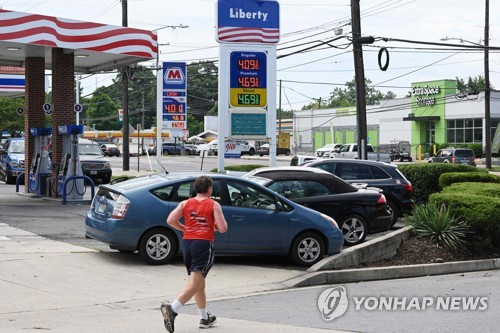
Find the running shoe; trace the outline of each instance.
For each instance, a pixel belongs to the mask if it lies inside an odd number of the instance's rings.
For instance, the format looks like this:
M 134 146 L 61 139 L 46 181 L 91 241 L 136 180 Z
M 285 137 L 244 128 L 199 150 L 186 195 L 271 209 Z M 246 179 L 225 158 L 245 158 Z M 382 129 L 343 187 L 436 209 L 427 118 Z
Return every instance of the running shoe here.
M 200 321 L 199 328 L 205 329 L 208 328 L 212 327 L 216 322 L 216 316 L 210 315 L 212 314 L 208 313 L 208 319 L 201 319 Z
M 164 325 L 166 329 L 169 333 L 173 333 L 174 331 L 174 325 L 175 317 L 178 315 L 172 309 L 171 305 L 168 303 L 162 303 L 161 307 L 161 311 L 163 315 L 164 319 Z

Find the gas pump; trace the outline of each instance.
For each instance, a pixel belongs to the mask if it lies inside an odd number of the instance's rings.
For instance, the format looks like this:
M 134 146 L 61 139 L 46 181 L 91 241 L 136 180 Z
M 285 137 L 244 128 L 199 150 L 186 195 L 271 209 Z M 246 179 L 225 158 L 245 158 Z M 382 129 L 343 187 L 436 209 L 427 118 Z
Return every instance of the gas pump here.
M 57 193 L 62 194 L 65 181 L 70 177 L 75 176 L 83 176 L 82 168 L 79 157 L 78 146 L 78 138 L 83 132 L 83 125 L 64 125 L 58 127 L 58 131 L 62 136 L 62 154 L 61 163 L 58 169 L 57 184 Z M 82 199 L 85 192 L 84 179 L 75 179 L 68 182 L 66 189 L 67 199 L 72 200 L 78 200 Z
M 30 133 L 34 139 L 34 152 L 29 173 L 29 182 L 28 191 L 37 195 L 46 195 L 47 191 L 47 180 L 51 175 L 51 163 L 48 150 L 48 143 L 49 137 L 52 133 L 52 128 L 31 128 Z

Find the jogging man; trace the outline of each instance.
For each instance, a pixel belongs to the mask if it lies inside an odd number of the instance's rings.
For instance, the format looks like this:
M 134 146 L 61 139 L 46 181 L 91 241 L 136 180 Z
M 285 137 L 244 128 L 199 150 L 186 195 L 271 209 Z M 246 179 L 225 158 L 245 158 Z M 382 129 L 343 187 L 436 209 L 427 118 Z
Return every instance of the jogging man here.
M 174 333 L 174 320 L 182 306 L 194 296 L 201 318 L 199 328 L 208 328 L 214 325 L 217 318 L 206 311 L 205 279 L 214 261 L 213 243 L 215 230 L 222 233 L 227 232 L 227 223 L 222 212 L 220 204 L 212 199 L 213 181 L 209 176 L 199 176 L 194 183 L 194 187 L 197 194 L 196 197 L 183 201 L 171 212 L 167 219 L 167 223 L 174 228 L 183 232 L 183 251 L 184 261 L 189 277 L 187 284 L 182 289 L 173 303 L 162 303 L 161 308 L 164 319 L 164 325 L 168 332 Z M 179 221 L 184 216 L 184 225 Z

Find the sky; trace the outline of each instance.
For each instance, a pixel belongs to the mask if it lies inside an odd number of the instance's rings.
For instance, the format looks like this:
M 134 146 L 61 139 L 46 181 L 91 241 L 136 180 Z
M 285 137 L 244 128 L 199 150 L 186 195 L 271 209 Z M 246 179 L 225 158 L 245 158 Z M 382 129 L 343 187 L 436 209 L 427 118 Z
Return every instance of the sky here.
M 398 97 L 403 97 L 410 91 L 411 83 L 435 80 L 475 77 L 484 74 L 484 51 L 467 49 L 466 45 L 484 44 L 485 0 L 360 0 L 362 36 L 375 36 L 375 44 L 363 46 L 363 54 L 365 77 L 371 81 L 374 88 L 385 93 L 392 91 Z M 296 110 L 320 98 L 327 99 L 331 91 L 337 87 L 343 88 L 345 83 L 354 79 L 354 64 L 352 46 L 347 37 L 351 37 L 351 0 L 281 0 L 280 5 L 280 42 L 277 46 L 277 80 L 281 80 L 282 109 L 287 110 Z M 216 5 L 215 0 L 128 0 L 128 27 L 158 31 L 160 61 L 184 61 L 188 63 L 204 60 L 218 60 L 218 46 L 214 33 Z M 122 5 L 120 0 L 0 0 L 0 6 L 4 9 L 114 25 L 122 25 Z M 500 46 L 500 14 L 500 1 L 489 0 L 489 47 Z M 85 95 L 91 94 L 97 87 L 110 84 L 116 73 L 88 76 L 84 75 L 82 85 Z M 500 90 L 500 51 L 489 50 L 490 83 L 495 88 Z M 386 71 L 379 70 L 378 53 L 381 47 L 387 48 L 389 55 L 389 65 Z M 455 46 L 441 46 L 395 41 L 395 39 L 412 41 L 451 44 Z M 341 36 L 341 38 L 305 52 L 298 51 Z M 343 35 L 334 35 L 340 27 Z M 154 65 L 151 61 L 142 65 Z M 440 40 L 447 37 L 452 39 L 446 41 Z

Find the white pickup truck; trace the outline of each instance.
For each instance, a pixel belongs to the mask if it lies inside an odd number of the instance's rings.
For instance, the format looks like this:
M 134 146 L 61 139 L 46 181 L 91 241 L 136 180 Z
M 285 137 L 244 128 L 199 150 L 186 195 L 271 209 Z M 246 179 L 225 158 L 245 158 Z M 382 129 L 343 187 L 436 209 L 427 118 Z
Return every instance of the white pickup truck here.
M 353 143 L 351 144 L 346 144 L 341 147 L 338 153 L 331 154 L 330 157 L 333 158 L 339 158 L 358 159 L 358 148 L 357 144 Z M 368 160 L 372 160 L 384 162 L 391 162 L 391 157 L 389 153 L 381 153 L 375 152 L 371 145 L 367 144 L 366 147 Z
M 226 145 L 228 143 L 235 143 L 235 144 L 240 146 L 241 148 L 241 154 L 247 154 L 251 156 L 255 154 L 256 150 L 255 145 L 250 143 L 246 141 L 225 141 Z M 218 140 L 213 140 L 208 144 L 209 148 L 209 154 L 213 154 L 213 155 L 217 156 L 218 152 Z

